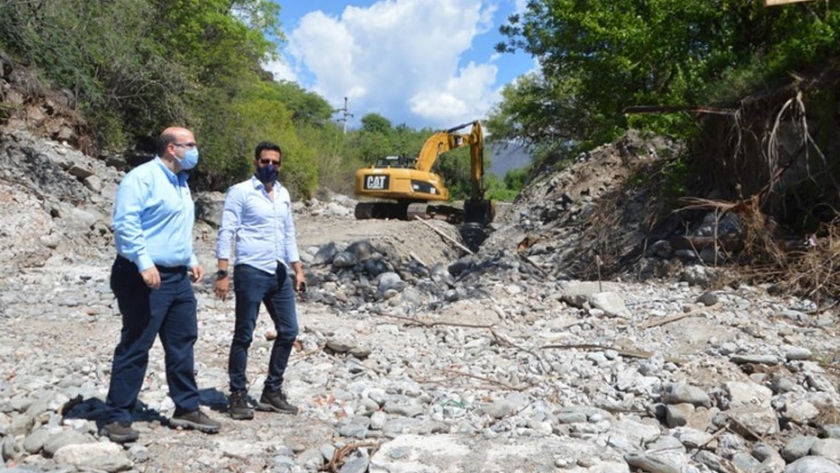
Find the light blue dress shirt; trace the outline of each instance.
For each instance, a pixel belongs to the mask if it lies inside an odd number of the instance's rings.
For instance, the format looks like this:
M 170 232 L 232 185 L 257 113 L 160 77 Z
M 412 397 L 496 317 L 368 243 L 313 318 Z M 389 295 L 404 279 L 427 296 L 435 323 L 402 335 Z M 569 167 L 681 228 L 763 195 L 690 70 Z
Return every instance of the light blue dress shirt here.
M 184 266 L 193 267 L 199 264 L 193 250 L 192 234 L 195 211 L 185 172 L 175 174 L 167 168 L 157 155 L 153 160 L 138 166 L 125 175 L 118 188 L 114 207 L 113 224 L 117 253 L 131 261 L 142 271 L 156 265 L 169 267 Z
M 270 198 L 263 183 L 252 175 L 251 179 L 241 182 L 231 187 L 226 194 L 221 225 L 218 234 L 216 254 L 217 258 L 230 260 L 232 243 L 235 235 L 235 265 L 245 264 L 271 274 L 275 273 L 278 262 L 288 265 L 299 260 L 290 196 L 286 189 L 276 181 L 273 186 L 274 200 Z

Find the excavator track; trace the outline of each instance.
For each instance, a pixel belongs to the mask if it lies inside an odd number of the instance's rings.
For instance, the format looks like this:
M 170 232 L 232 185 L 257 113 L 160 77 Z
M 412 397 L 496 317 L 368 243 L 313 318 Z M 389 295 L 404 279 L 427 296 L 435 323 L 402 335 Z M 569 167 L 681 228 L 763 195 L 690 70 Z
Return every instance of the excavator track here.
M 359 202 L 354 209 L 354 215 L 357 220 L 376 219 L 386 219 L 413 220 L 418 217 L 422 219 L 440 219 L 455 225 L 460 224 L 463 220 L 463 209 L 457 207 L 446 205 L 431 205 L 424 203 L 402 203 L 380 202 Z
M 404 203 L 374 202 L 359 202 L 354 209 L 354 215 L 357 220 L 376 219 L 395 219 L 406 220 L 408 204 Z
M 463 209 L 457 207 L 445 205 L 428 206 L 427 215 L 431 218 L 446 220 L 449 224 L 458 225 L 464 220 L 464 213 Z

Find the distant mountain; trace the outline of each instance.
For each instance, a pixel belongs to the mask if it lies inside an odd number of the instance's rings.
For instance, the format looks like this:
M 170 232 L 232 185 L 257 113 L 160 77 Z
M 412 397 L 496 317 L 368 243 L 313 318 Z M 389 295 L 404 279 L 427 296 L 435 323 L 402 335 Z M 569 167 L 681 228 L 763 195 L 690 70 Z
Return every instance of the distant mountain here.
M 494 143 L 486 146 L 485 149 L 490 160 L 491 164 L 489 172 L 501 178 L 510 170 L 522 168 L 530 164 L 530 156 L 522 145 L 512 143 L 506 144 Z

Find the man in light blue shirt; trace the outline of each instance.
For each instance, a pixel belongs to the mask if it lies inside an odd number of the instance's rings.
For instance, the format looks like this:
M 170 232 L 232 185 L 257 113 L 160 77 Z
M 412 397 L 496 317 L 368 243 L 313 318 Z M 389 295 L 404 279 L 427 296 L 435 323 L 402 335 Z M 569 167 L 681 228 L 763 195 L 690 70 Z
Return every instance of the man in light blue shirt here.
M 270 355 L 269 370 L 257 408 L 266 411 L 296 414 L 298 409 L 288 402 L 282 387 L 285 371 L 298 330 L 295 300 L 295 292 L 305 290 L 305 278 L 299 258 L 289 192 L 276 180 L 282 163 L 282 152 L 279 146 L 270 142 L 261 142 L 255 149 L 254 176 L 233 186 L 227 191 L 217 245 L 218 270 L 216 275 L 215 294 L 224 301 L 229 291 L 229 265 L 232 241 L 236 241 L 233 277 L 235 285 L 235 329 L 230 351 L 228 368 L 231 394 L 229 400 L 229 413 L 233 419 L 252 419 L 254 414 L 247 400 L 247 352 L 251 344 L 258 314 L 261 304 L 265 305 L 274 323 L 277 334 Z
M 170 395 L 177 409 L 170 421 L 172 427 L 192 428 L 209 433 L 219 432 L 220 424 L 199 410 L 199 395 L 194 372 L 194 344 L 197 338 L 196 300 L 191 283 L 200 280 L 204 273 L 193 252 L 192 235 L 194 220 L 194 207 L 185 172 L 198 164 L 198 150 L 193 133 L 189 129 L 173 127 L 163 131 L 158 140 L 158 156 L 126 174 L 119 186 L 114 207 L 113 224 L 117 253 L 112 269 L 110 283 L 122 315 L 121 337 L 114 353 L 109 390 L 106 401 L 108 412 L 101 434 L 118 443 L 132 442 L 140 436 L 131 426 L 133 410 L 144 381 L 148 363 L 149 352 L 158 334 L 164 349 L 167 379 Z

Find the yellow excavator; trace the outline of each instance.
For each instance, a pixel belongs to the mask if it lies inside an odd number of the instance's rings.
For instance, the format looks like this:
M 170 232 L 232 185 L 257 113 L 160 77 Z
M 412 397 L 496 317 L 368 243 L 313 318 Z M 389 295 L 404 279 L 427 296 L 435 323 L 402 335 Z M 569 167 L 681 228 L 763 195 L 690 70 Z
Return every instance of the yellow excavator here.
M 399 156 L 391 156 L 381 159 L 373 166 L 360 169 L 355 173 L 355 193 L 357 197 L 387 200 L 360 201 L 355 208 L 355 218 L 360 219 L 410 219 L 416 216 L 423 218 L 444 218 L 452 223 L 463 223 L 485 226 L 493 220 L 494 212 L 490 201 L 485 199 L 483 186 L 484 160 L 483 132 L 479 121 L 473 121 L 449 129 L 436 132 L 426 140 L 416 159 Z M 442 154 L 469 145 L 471 160 L 471 192 L 462 209 L 443 204 L 449 200 L 449 192 L 440 176 L 430 170 Z M 470 133 L 457 132 L 471 125 Z M 442 204 L 429 204 L 429 202 L 439 202 Z

